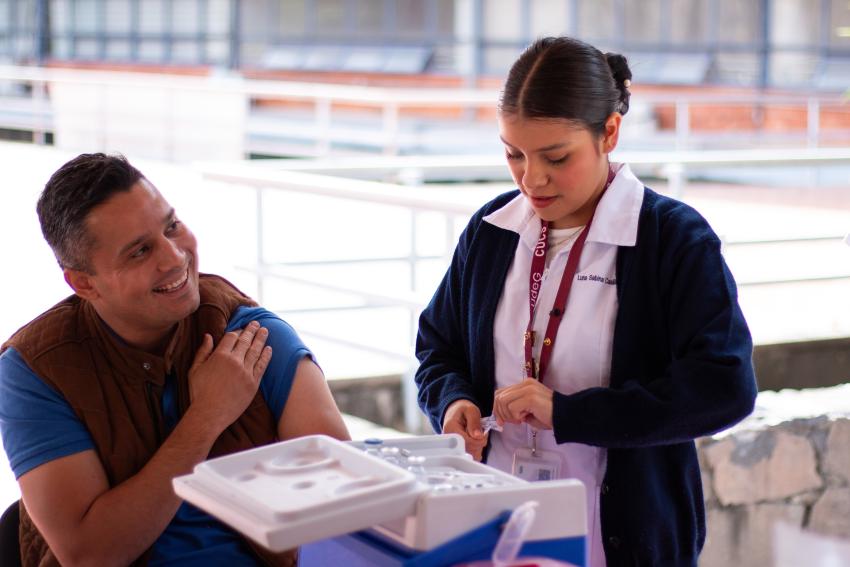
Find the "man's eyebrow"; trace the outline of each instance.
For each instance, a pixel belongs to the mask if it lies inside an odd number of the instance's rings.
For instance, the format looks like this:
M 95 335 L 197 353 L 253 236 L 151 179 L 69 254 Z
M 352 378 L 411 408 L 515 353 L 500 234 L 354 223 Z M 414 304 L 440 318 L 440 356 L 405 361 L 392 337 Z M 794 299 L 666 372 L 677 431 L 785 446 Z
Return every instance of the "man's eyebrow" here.
M 147 238 L 147 234 L 138 237 L 121 248 L 119 255 L 122 255 L 140 244 Z M 163 224 L 166 225 L 170 223 L 176 217 L 176 210 L 172 207 L 164 217 L 163 220 Z
M 119 255 L 123 255 L 130 250 L 134 248 L 143 242 L 147 237 L 147 235 L 143 235 L 136 238 L 132 241 L 121 248 Z

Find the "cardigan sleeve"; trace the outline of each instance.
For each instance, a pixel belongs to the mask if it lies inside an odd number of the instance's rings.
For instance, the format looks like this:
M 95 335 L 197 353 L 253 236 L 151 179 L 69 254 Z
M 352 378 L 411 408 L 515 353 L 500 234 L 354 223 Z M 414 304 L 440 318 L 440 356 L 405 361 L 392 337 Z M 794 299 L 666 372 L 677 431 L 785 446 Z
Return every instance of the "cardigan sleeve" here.
M 738 303 L 735 283 L 721 254 L 720 243 L 716 238 L 698 240 L 658 264 L 659 304 L 632 311 L 643 315 L 639 321 L 642 337 L 631 337 L 620 346 L 640 353 L 628 358 L 632 363 L 616 387 L 587 389 L 570 395 L 554 393 L 553 404 L 554 433 L 558 443 L 577 442 L 611 448 L 626 448 L 680 443 L 723 429 L 742 419 L 752 411 L 757 392 L 752 364 L 752 339 Z M 646 341 L 655 341 L 656 354 L 649 353 L 652 349 Z M 657 362 L 662 352 L 667 363 Z
M 471 370 L 466 347 L 468 340 L 463 325 L 462 277 L 470 242 L 478 220 L 474 217 L 462 233 L 448 269 L 430 302 L 420 316 L 416 347 L 416 355 L 420 363 L 415 375 L 419 405 L 428 418 L 435 432 L 441 432 L 443 415 L 450 404 L 461 399 L 467 399 L 478 405 L 472 384 Z

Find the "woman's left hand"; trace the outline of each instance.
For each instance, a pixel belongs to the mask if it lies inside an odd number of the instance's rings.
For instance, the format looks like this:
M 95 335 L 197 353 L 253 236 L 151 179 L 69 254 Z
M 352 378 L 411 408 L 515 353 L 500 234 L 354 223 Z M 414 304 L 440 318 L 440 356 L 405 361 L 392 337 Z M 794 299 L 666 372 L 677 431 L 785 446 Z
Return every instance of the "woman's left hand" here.
M 553 397 L 553 391 L 542 384 L 534 378 L 525 378 L 521 383 L 497 390 L 495 395 L 493 412 L 500 424 L 507 423 L 517 424 L 525 422 L 537 429 L 552 429 Z

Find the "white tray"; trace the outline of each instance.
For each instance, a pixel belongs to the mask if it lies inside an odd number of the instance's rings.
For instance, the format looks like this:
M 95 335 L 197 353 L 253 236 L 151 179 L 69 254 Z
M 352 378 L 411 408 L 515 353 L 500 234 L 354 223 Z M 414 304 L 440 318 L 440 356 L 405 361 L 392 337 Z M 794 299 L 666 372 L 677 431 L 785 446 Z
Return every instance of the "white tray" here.
M 462 473 L 492 477 L 492 481 L 456 490 L 435 490 L 431 483 L 418 480 L 422 490 L 412 514 L 375 525 L 373 530 L 411 549 L 420 550 L 432 549 L 528 501 L 537 501 L 539 505 L 527 539 L 533 541 L 582 536 L 586 535 L 586 503 L 584 486 L 579 480 L 569 479 L 531 483 L 497 469 L 475 461 L 464 451 L 462 437 L 453 434 L 384 440 L 381 446 L 398 447 L 425 458 L 422 464 L 425 470 L 455 470 Z M 366 448 L 365 442 L 354 442 L 355 446 Z
M 414 474 L 370 456 L 354 447 L 326 436 L 311 436 L 267 446 L 207 461 L 196 466 L 193 474 L 173 479 L 175 492 L 184 499 L 209 512 L 269 549 L 280 551 L 310 542 L 360 529 L 387 519 L 387 508 L 402 514 L 412 511 L 418 492 Z
M 365 442 L 346 443 L 324 436 L 312 436 L 283 442 L 207 461 L 196 466 L 193 474 L 173 479 L 176 493 L 272 551 L 281 551 L 319 540 L 372 527 L 382 535 L 414 550 L 428 550 L 440 545 L 531 499 L 540 503 L 528 538 L 533 541 L 586 535 L 585 489 L 577 479 L 530 483 L 473 460 L 463 450 L 463 439 L 456 435 L 405 438 L 381 441 L 379 447 L 396 447 L 405 458 L 416 455 L 416 474 L 364 451 L 371 445 Z M 450 486 L 434 477 L 442 474 L 463 482 Z

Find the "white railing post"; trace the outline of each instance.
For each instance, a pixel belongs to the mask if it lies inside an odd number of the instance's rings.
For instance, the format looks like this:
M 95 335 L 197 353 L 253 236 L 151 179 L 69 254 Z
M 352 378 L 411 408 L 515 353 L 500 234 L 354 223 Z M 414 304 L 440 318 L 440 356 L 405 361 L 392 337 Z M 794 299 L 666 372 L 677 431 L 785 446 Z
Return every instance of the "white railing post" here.
M 690 114 L 689 103 L 680 99 L 675 102 L 676 116 L 675 124 L 676 132 L 676 145 L 677 149 L 685 149 L 689 146 L 690 128 Z
M 820 128 L 820 101 L 815 97 L 809 97 L 807 103 L 807 143 L 808 147 L 814 148 L 819 146 Z
M 382 118 L 383 122 L 384 145 L 383 154 L 388 155 L 395 155 L 398 153 L 399 131 L 399 108 L 397 104 L 388 101 L 383 104 Z
M 315 148 L 316 154 L 321 156 L 329 154 L 331 149 L 331 121 L 332 103 L 329 98 L 320 97 L 315 100 L 315 122 L 317 135 Z

